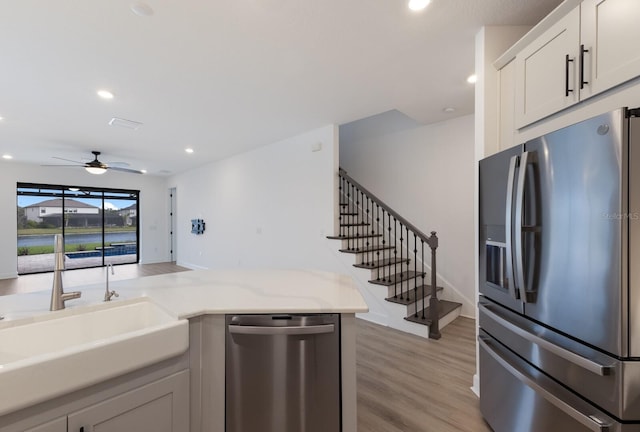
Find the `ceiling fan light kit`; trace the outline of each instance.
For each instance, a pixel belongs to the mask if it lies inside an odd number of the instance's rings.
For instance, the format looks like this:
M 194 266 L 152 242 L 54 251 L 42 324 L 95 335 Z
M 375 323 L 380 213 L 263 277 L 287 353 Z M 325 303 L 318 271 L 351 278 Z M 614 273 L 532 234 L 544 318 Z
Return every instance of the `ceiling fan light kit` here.
M 90 173 L 96 175 L 100 175 L 105 173 L 106 172 L 106 168 L 87 166 L 89 167 L 85 167 L 85 170 Z

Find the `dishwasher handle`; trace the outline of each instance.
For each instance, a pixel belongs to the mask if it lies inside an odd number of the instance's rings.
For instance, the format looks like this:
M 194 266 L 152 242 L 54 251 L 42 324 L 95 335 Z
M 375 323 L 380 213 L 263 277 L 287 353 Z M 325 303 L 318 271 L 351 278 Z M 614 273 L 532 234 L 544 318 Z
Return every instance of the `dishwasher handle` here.
M 262 326 L 249 326 L 228 324 L 230 334 L 259 335 L 302 335 L 321 334 L 332 333 L 336 330 L 334 324 L 317 325 L 307 326 L 284 326 L 280 327 Z

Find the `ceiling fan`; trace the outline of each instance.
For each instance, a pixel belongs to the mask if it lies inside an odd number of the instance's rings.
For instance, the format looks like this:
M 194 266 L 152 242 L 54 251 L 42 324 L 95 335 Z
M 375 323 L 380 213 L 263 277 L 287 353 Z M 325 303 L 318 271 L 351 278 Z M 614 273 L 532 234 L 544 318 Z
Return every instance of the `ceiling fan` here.
M 125 172 L 140 174 L 144 174 L 144 171 L 137 170 L 125 168 L 109 165 L 98 160 L 98 156 L 102 153 L 98 151 L 91 151 L 94 156 L 94 160 L 87 162 L 83 162 L 71 160 L 54 156 L 53 158 L 69 162 L 75 163 L 77 165 L 42 165 L 45 166 L 56 166 L 60 167 L 77 166 L 84 167 L 87 172 L 97 175 L 104 174 L 107 170 L 111 170 Z

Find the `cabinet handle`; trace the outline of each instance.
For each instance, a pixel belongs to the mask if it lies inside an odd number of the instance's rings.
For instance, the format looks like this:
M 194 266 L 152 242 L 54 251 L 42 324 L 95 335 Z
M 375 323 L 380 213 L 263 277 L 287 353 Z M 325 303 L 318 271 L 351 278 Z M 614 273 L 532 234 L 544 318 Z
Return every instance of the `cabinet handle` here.
M 580 89 L 583 89 L 585 84 L 589 84 L 589 82 L 584 80 L 584 54 L 589 52 L 589 50 L 584 48 L 584 44 L 581 44 L 580 49 Z
M 573 92 L 573 89 L 569 89 L 569 63 L 574 61 L 575 60 L 571 59 L 569 55 L 567 53 L 565 60 L 565 97 L 568 97 L 570 92 Z

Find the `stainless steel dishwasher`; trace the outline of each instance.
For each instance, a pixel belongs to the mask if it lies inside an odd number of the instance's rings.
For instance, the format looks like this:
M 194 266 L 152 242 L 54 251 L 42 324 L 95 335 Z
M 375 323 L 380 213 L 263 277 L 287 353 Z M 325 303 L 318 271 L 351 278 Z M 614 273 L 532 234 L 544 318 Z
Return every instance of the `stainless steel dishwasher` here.
M 277 315 L 226 315 L 226 432 L 341 432 L 340 352 L 340 314 L 281 314 Z

